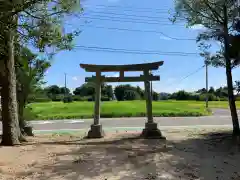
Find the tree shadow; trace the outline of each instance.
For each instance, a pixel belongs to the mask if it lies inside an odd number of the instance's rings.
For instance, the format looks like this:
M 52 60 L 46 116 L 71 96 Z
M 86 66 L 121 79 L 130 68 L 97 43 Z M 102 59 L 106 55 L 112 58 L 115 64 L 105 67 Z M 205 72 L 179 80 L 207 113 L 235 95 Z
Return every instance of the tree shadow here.
M 166 141 L 154 139 L 141 139 L 135 135 L 131 137 L 127 136 L 112 140 L 95 140 L 93 141 L 85 140 L 69 142 L 65 143 L 61 142 L 57 144 L 47 142 L 44 144 L 59 145 L 68 145 L 75 144 L 79 148 L 74 148 L 69 152 L 62 152 L 56 154 L 54 163 L 42 165 L 41 164 L 33 165 L 33 169 L 26 173 L 20 173 L 19 176 L 30 176 L 36 171 L 44 172 L 33 179 L 42 180 L 64 177 L 65 180 L 100 179 L 107 179 L 114 176 L 119 179 L 177 179 L 204 179 L 208 180 L 219 179 L 240 179 L 240 167 L 238 163 L 240 159 L 240 147 L 237 139 L 233 139 L 230 132 L 222 132 L 220 133 L 204 133 L 197 136 L 193 136 L 178 140 L 173 140 L 170 138 Z

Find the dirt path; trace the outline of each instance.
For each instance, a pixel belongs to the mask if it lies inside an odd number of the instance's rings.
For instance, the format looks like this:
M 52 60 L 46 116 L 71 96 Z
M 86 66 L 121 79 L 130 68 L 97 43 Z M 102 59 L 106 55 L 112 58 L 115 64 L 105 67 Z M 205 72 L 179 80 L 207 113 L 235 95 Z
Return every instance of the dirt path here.
M 39 136 L 31 139 L 29 143 L 18 147 L 0 147 L 0 179 L 5 180 L 44 180 L 48 179 L 53 180 L 118 180 L 139 180 L 143 179 L 158 180 L 163 180 L 167 179 L 172 180 L 203 180 L 212 180 L 216 179 L 225 180 L 229 179 L 240 180 L 240 168 L 239 164 L 240 160 L 240 146 L 236 144 L 228 134 L 227 130 L 221 130 L 223 134 L 215 134 L 211 132 L 219 132 L 219 129 L 214 129 L 210 131 L 198 130 L 191 130 L 165 131 L 164 133 L 168 140 L 166 142 L 161 140 L 146 140 L 136 138 L 137 133 L 119 133 L 108 135 L 105 139 L 91 140 L 81 139 L 78 135 L 74 136 L 66 135 Z

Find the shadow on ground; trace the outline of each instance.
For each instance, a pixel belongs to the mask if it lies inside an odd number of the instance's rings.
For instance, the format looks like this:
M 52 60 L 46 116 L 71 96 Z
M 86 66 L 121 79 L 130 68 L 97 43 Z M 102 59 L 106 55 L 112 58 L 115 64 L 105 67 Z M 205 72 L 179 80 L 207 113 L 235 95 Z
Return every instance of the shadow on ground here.
M 209 180 L 220 179 L 225 180 L 229 179 L 240 180 L 240 168 L 239 164 L 240 158 L 240 147 L 237 139 L 233 139 L 230 132 L 222 132 L 220 133 L 210 133 L 197 135 L 191 134 L 187 134 L 185 138 L 181 138 L 177 139 L 169 137 L 167 141 L 159 140 L 151 140 L 139 139 L 136 135 L 126 136 L 112 140 L 87 140 L 85 139 L 72 141 L 46 142 L 38 145 L 52 145 L 56 146 L 60 145 L 75 146 L 71 151 L 64 151 L 55 155 L 55 162 L 44 165 L 38 164 L 32 166 L 32 170 L 26 173 L 20 173 L 19 176 L 31 176 L 37 170 L 44 172 L 33 179 L 39 180 L 52 179 L 77 180 L 90 179 L 102 180 L 109 179 L 137 180 L 146 179 L 152 180 L 163 179 L 200 179 Z

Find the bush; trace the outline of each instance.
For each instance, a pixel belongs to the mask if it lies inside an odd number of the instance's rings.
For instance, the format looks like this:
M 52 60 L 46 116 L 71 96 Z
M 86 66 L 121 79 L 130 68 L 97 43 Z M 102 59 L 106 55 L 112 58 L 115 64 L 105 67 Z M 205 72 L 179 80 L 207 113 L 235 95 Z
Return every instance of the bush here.
M 52 96 L 52 101 L 59 102 L 59 101 L 63 101 L 64 97 L 63 95 L 55 95 L 57 96 Z
M 222 101 L 228 101 L 228 98 L 226 97 L 220 97 L 219 100 Z
M 181 90 L 183 91 L 179 91 L 175 93 L 174 93 L 169 97 L 170 99 L 183 100 L 197 100 L 199 99 L 199 95 L 194 94 Z
M 240 96 L 236 96 L 235 99 L 236 101 L 240 101 Z
M 87 101 L 92 102 L 90 101 L 95 101 L 95 97 L 89 96 L 84 96 L 86 97 L 82 97 L 78 98 L 82 100 L 80 101 Z M 106 96 L 102 96 L 101 99 L 101 101 L 111 101 L 111 98 L 110 98 Z
M 217 97 L 213 94 L 208 94 L 208 101 L 219 101 L 220 99 L 221 98 Z M 199 96 L 199 101 L 205 101 L 206 99 L 206 94 L 203 94 Z
M 101 101 L 110 101 L 112 100 L 108 97 L 105 96 L 101 97 Z
M 73 101 L 83 101 L 83 98 L 81 96 L 77 95 L 73 95 L 72 98 Z
M 73 102 L 73 100 L 71 96 L 67 96 L 63 98 L 63 102 L 65 103 L 69 103 Z
M 46 96 L 41 96 L 29 95 L 27 102 L 29 103 L 40 102 L 48 102 L 53 101 L 51 99 Z
M 132 90 L 126 90 L 124 93 L 124 100 L 139 100 L 142 98 L 140 96 L 136 91 Z

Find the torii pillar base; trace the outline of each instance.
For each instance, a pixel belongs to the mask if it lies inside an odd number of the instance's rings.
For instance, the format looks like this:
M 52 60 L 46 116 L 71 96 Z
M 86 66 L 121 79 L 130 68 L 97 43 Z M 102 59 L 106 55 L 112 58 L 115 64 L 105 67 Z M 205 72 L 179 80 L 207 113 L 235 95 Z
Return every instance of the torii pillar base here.
M 161 139 L 166 140 L 166 137 L 163 136 L 161 132 L 157 127 L 157 123 L 152 122 L 152 123 L 147 122 L 146 124 L 145 122 L 145 129 L 143 129 L 141 136 L 142 137 L 148 139 Z
M 89 130 L 87 138 L 100 138 L 104 137 L 104 132 L 102 128 L 102 125 L 100 124 L 96 125 L 92 124 L 94 125 L 91 125 L 91 129 Z

